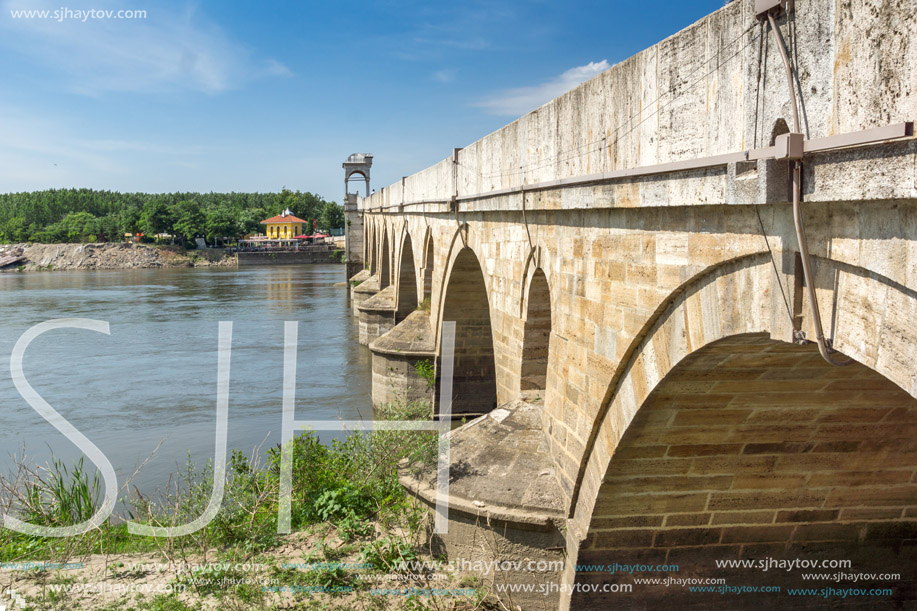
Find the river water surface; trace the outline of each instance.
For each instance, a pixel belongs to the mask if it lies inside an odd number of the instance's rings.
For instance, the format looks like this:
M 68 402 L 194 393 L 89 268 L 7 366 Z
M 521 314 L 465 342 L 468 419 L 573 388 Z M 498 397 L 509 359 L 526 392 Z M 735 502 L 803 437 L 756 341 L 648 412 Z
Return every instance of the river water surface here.
M 23 444 L 32 460 L 43 465 L 52 453 L 70 463 L 81 452 L 25 402 L 16 389 L 8 366 L 13 348 L 20 336 L 36 323 L 59 318 L 86 318 L 110 322 L 110 335 L 75 329 L 51 330 L 33 340 L 24 357 L 24 373 L 29 383 L 56 410 L 103 451 L 118 472 L 120 486 L 162 441 L 162 445 L 133 482 L 145 495 L 165 486 L 169 475 L 185 464 L 189 451 L 193 461 L 202 466 L 214 451 L 217 375 L 218 323 L 233 321 L 228 446 L 249 453 L 261 444 L 263 450 L 279 443 L 282 412 L 283 350 L 284 321 L 299 321 L 296 419 L 372 419 L 370 353 L 357 343 L 357 326 L 348 306 L 346 288 L 332 286 L 346 279 L 343 265 L 294 266 L 229 268 L 188 268 L 0 274 L 0 470 L 9 471 Z

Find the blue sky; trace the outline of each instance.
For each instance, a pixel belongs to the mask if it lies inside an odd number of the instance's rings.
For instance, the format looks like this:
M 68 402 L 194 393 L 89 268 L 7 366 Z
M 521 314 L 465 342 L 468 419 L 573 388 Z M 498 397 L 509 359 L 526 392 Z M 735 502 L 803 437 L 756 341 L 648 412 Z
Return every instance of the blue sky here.
M 643 2 L 411 2 L 172 2 L 87 0 L 84 4 L 0 0 L 0 192 L 82 186 L 123 191 L 275 191 L 283 187 L 312 191 L 339 202 L 343 192 L 341 162 L 352 152 L 374 153 L 373 187 L 380 188 L 451 155 L 451 148 L 465 146 L 586 79 L 683 28 L 722 5 L 722 0 Z M 13 19 L 11 10 L 146 10 L 145 19 Z

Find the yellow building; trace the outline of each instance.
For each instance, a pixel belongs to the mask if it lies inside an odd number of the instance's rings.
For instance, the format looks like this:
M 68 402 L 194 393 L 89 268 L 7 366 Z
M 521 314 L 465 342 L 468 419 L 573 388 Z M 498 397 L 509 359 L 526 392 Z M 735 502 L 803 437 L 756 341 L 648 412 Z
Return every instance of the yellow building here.
M 288 208 L 280 215 L 261 221 L 261 224 L 266 224 L 266 234 L 268 238 L 277 239 L 291 239 L 296 236 L 302 235 L 302 228 L 308 222 L 294 216 Z

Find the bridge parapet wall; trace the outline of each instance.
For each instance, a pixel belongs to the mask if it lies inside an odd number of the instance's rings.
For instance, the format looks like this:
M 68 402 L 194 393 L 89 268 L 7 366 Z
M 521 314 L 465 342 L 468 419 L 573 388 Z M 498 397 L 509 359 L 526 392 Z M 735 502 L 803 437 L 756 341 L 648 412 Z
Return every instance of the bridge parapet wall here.
M 611 171 L 692 159 L 770 146 L 778 120 L 792 127 L 790 99 L 783 68 L 770 35 L 754 17 L 751 1 L 736 1 L 728 5 L 458 152 L 454 164 L 452 157 L 381 190 L 361 202 L 365 210 L 441 201 L 527 185 Z M 804 132 L 809 139 L 843 134 L 913 119 L 917 116 L 917 28 L 909 2 L 875 1 L 797 0 L 794 16 L 777 20 L 787 40 L 799 79 Z M 629 198 L 622 195 L 614 200 L 626 205 L 642 205 L 636 191 Z M 713 191 L 701 200 L 722 204 L 725 193 Z M 650 197 L 646 205 L 656 205 L 658 198 Z M 914 168 L 905 164 L 902 168 L 911 175 Z M 689 190 L 704 195 L 708 189 Z M 881 31 L 881 44 L 874 34 Z

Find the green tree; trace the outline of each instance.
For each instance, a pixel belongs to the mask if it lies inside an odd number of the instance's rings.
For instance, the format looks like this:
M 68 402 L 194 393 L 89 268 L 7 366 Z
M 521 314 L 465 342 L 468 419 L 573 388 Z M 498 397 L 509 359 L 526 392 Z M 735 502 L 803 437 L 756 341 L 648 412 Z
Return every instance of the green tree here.
M 240 235 L 256 234 L 261 233 L 262 229 L 260 222 L 270 215 L 260 208 L 251 208 L 242 210 L 239 214 L 239 225 Z
M 278 193 L 165 193 L 161 194 L 123 193 L 85 189 L 56 189 L 34 192 L 0 194 L 0 240 L 13 242 L 40 241 L 48 242 L 89 239 L 93 236 L 103 239 L 118 240 L 126 233 L 144 232 L 149 238 L 160 233 L 177 234 L 175 212 L 181 208 L 180 203 L 187 201 L 197 202 L 205 218 L 205 224 L 195 235 L 202 233 L 215 237 L 219 234 L 234 235 L 234 231 L 226 231 L 226 206 L 234 216 L 238 233 L 261 233 L 260 220 L 281 213 L 286 207 L 308 223 L 303 230 L 311 232 L 313 219 L 319 219 L 323 228 L 332 229 L 339 225 L 330 210 L 326 212 L 326 201 L 317 194 L 284 189 Z M 73 213 L 86 213 L 98 219 L 98 227 L 85 227 L 90 217 L 81 216 L 63 220 Z M 210 222 L 222 225 L 222 229 L 205 225 L 208 218 Z
M 82 212 L 72 212 L 66 215 L 59 224 L 63 235 L 63 241 L 71 242 L 95 241 L 88 239 L 92 236 L 97 236 L 100 232 L 100 228 L 99 219 L 89 212 L 80 211 Z
M 304 227 L 304 231 L 308 229 L 307 233 L 311 233 L 313 219 L 318 219 L 323 209 L 325 202 L 320 196 L 310 192 L 290 191 L 285 186 L 277 196 L 277 202 L 276 211 L 270 215 L 281 213 L 283 210 L 288 209 L 296 216 L 308 222 L 308 228 Z
M 300 209 L 299 202 L 301 195 L 298 191 L 295 193 L 284 186 L 277 197 L 277 210 L 276 214 L 280 214 L 284 209 L 290 209 L 294 215 L 299 216 Z
M 323 230 L 329 232 L 333 229 L 344 228 L 344 207 L 333 201 L 331 202 L 324 202 L 321 212 L 318 218 L 318 224 Z
M 29 232 L 26 223 L 26 219 L 21 216 L 16 216 L 8 219 L 3 228 L 4 241 L 13 242 L 24 242 L 28 240 L 29 236 Z
M 205 218 L 205 235 L 210 240 L 221 239 L 225 237 L 237 238 L 241 235 L 240 225 L 237 212 L 226 202 L 222 202 L 216 206 L 210 208 L 206 211 Z
M 67 241 L 67 230 L 61 222 L 48 225 L 40 229 L 37 229 L 31 233 L 28 241 L 32 242 L 49 243 L 58 243 Z
M 174 234 L 180 237 L 183 245 L 188 241 L 192 240 L 197 236 L 203 234 L 205 230 L 205 217 L 198 203 L 192 200 L 184 200 L 179 202 L 171 207 L 171 213 L 174 220 L 173 226 Z
M 134 234 L 142 231 L 141 224 L 141 206 L 131 205 L 118 212 L 118 227 L 117 231 L 119 240 L 126 233 Z
M 144 204 L 140 217 L 140 227 L 145 234 L 152 237 L 157 234 L 167 232 L 171 232 L 174 220 L 171 210 L 162 199 L 157 198 L 148 201 Z
M 119 241 L 123 237 L 123 233 L 120 229 L 120 220 L 119 215 L 112 213 L 98 219 L 99 231 L 99 240 L 112 242 Z

